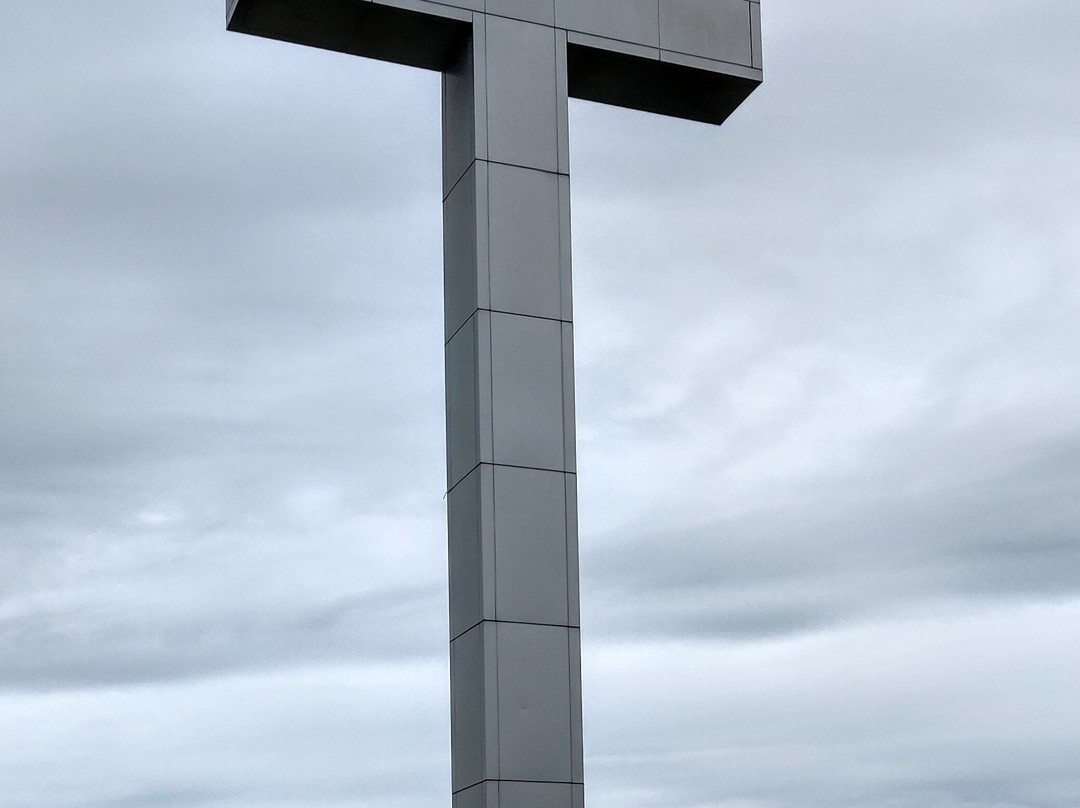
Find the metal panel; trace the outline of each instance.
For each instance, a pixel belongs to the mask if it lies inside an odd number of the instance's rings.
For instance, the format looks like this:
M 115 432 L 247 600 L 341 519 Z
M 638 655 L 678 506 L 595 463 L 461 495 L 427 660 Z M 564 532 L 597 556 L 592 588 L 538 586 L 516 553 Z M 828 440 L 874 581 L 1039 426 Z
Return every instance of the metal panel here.
M 555 33 L 552 28 L 488 15 L 486 19 L 486 39 L 485 62 L 487 89 L 487 123 L 489 160 L 551 171 L 558 171 L 558 107 Z
M 759 69 L 762 67 L 761 53 L 762 43 L 761 16 L 761 10 L 760 3 L 755 0 L 749 6 L 751 14 L 751 42 L 752 66 Z
M 450 648 L 451 686 L 452 776 L 454 791 L 459 790 L 485 779 L 486 705 L 483 625 L 482 624 L 453 641 Z
M 759 46 L 751 47 L 749 3 L 738 0 L 556 0 L 557 33 L 569 29 L 571 46 L 567 55 L 568 93 L 573 97 L 717 124 L 723 122 L 761 81 L 760 69 L 747 76 L 725 66 L 734 63 L 760 68 Z M 479 14 L 473 27 L 473 11 L 483 11 L 482 0 L 458 0 L 436 3 L 423 0 L 322 0 L 313 3 L 296 0 L 238 0 L 229 20 L 229 29 L 334 50 L 461 74 L 463 52 L 468 50 L 470 29 L 478 52 L 484 52 L 487 14 Z M 665 67 L 656 49 L 660 47 L 660 9 L 672 21 L 665 29 L 665 48 L 710 58 L 711 66 L 687 71 Z M 476 128 L 477 141 L 467 150 L 486 160 L 486 113 L 478 107 L 473 115 L 462 116 Z M 719 25 L 709 16 L 701 31 L 677 22 L 695 8 L 736 21 Z M 446 162 L 447 191 L 469 164 L 454 157 Z M 484 85 L 483 69 L 475 78 L 477 88 Z M 630 55 L 619 41 L 638 46 Z M 736 20 L 740 4 L 746 12 L 745 19 Z M 486 101 L 485 92 L 476 97 L 478 106 Z M 753 42 L 760 42 L 760 34 L 754 31 Z M 747 38 L 736 34 L 741 25 Z M 568 170 L 564 159 L 558 170 Z
M 478 349 L 477 330 L 478 316 L 474 316 L 457 333 L 446 346 L 446 390 L 448 489 L 452 487 L 480 461 L 479 448 L 479 437 L 477 359 Z
M 725 80 L 730 81 L 741 79 L 751 81 L 756 81 L 760 79 L 761 73 L 760 69 L 745 65 L 722 62 L 718 62 L 712 59 L 670 50 L 660 50 L 660 62 L 666 64 L 677 66 L 687 69 L 694 75 L 707 75 L 718 65 L 723 65 Z
M 660 4 L 660 47 L 664 49 L 748 66 L 752 65 L 750 9 L 746 0 L 662 0 Z
M 566 513 L 564 473 L 504 467 L 494 469 L 495 495 L 495 546 L 496 616 L 497 620 L 565 625 L 568 621 Z
M 489 218 L 490 304 L 493 310 L 558 319 L 562 312 L 562 279 L 561 196 L 557 174 L 493 163 L 489 167 L 489 196 L 487 201 Z
M 487 301 L 481 299 L 479 285 L 480 258 L 487 250 L 478 251 L 478 245 L 486 239 L 488 205 L 479 203 L 482 198 L 486 202 L 486 193 L 478 187 L 478 166 L 484 166 L 482 177 L 486 180 L 487 173 L 484 164 L 473 163 L 443 203 L 444 321 L 445 336 L 449 340 L 480 306 L 487 307 Z
M 564 475 L 566 510 L 566 533 L 568 565 L 567 569 L 568 613 L 568 623 L 572 626 L 580 626 L 579 550 L 578 516 L 577 475 L 572 473 Z
M 477 384 L 476 394 L 477 398 L 479 457 L 481 462 L 493 462 L 493 393 L 492 374 L 493 370 L 492 351 L 491 312 L 485 309 L 480 309 L 475 316 L 477 327 L 477 350 L 476 354 Z
M 554 0 L 487 0 L 486 9 L 488 13 L 541 24 L 549 26 L 554 25 Z
M 658 0 L 568 0 L 556 0 L 556 25 L 566 29 L 655 47 L 659 45 L 658 10 Z
M 746 68 L 736 71 L 724 63 L 712 62 L 709 69 L 673 64 L 668 61 L 642 58 L 597 47 L 592 40 L 576 41 L 571 35 L 568 49 L 569 89 L 572 97 L 714 124 L 722 124 L 761 82 L 761 72 Z
M 496 463 L 551 470 L 565 471 L 562 339 L 560 322 L 521 316 L 493 313 L 491 317 L 492 407 L 493 455 Z
M 556 69 L 557 73 L 556 100 L 557 124 L 558 165 L 557 170 L 564 175 L 568 175 L 570 171 L 569 108 L 568 104 L 569 94 L 569 84 L 567 54 L 567 32 L 563 29 L 555 29 Z M 566 211 L 569 213 L 569 204 Z
M 584 785 L 572 785 L 572 797 L 573 801 L 572 804 L 573 808 L 584 808 L 585 802 Z
M 568 629 L 560 627 L 497 623 L 498 647 L 499 748 L 500 776 L 502 780 L 545 781 L 570 783 L 572 774 L 571 721 L 570 684 L 569 680 Z
M 561 305 L 561 319 L 568 321 L 573 320 L 572 277 L 572 239 L 571 216 L 571 192 L 570 177 L 562 174 L 559 178 L 560 249 Z
M 423 1 L 402 4 L 387 1 L 323 0 L 316 2 L 298 2 L 294 0 L 238 0 L 227 21 L 229 29 L 285 41 L 435 70 L 444 70 L 468 40 L 472 12 L 467 10 L 463 0 L 456 6 Z
M 564 321 L 561 328 L 562 368 L 563 372 L 562 385 L 564 427 L 563 436 L 564 471 L 576 471 L 576 404 L 575 397 L 573 324 Z
M 486 108 L 486 90 L 482 83 L 484 74 L 477 75 L 475 68 L 476 39 L 482 38 L 483 26 L 476 26 L 476 33 L 468 45 L 462 48 L 443 76 L 442 82 L 443 156 L 443 189 L 444 197 L 450 192 L 467 169 L 471 167 L 478 156 L 486 156 L 486 125 L 483 120 Z M 478 92 L 477 81 L 481 82 Z
M 570 628 L 568 633 L 569 639 L 569 668 L 571 715 L 581 715 L 582 707 L 582 699 L 580 629 L 576 628 Z M 582 783 L 584 778 L 583 729 L 580 722 L 573 722 L 571 733 L 572 777 L 573 782 Z
M 502 779 L 500 741 L 500 712 L 499 665 L 497 643 L 498 623 L 492 622 L 481 623 L 483 639 L 484 691 L 485 706 L 484 725 L 484 778 L 489 779 Z
M 494 804 L 497 808 L 497 803 L 492 803 L 485 800 L 485 793 L 489 785 L 496 785 L 494 784 L 482 783 L 457 793 L 453 795 L 452 804 L 452 808 L 491 808 Z
M 504 782 L 500 784 L 499 808 L 574 808 L 573 803 L 572 786 L 568 784 L 544 783 Z
M 450 637 L 455 638 L 484 618 L 483 587 L 484 558 L 482 540 L 481 468 L 477 467 L 448 493 L 449 588 Z

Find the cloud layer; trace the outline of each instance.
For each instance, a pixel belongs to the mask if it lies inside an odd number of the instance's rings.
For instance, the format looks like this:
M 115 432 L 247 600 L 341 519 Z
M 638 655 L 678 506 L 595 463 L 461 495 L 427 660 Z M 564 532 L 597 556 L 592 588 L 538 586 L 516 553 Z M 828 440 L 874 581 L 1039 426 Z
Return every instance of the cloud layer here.
M 1076 31 L 1080 12 L 1070 3 L 812 4 L 775 0 L 765 5 L 767 84 L 721 129 L 578 103 L 572 105 L 587 781 L 595 808 L 1070 808 L 1080 802 L 1080 658 L 1080 317 L 1080 211 Z M 12 808 L 449 806 L 437 76 L 225 33 L 214 1 L 176 8 L 117 0 L 58 8 L 0 0 L 0 264 L 0 801 Z

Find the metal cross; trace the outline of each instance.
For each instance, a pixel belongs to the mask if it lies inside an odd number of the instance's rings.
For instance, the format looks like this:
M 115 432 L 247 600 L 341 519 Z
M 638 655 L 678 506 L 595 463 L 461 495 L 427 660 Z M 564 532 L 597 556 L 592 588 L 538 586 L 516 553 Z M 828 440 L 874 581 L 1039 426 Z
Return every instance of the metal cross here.
M 581 700 L 571 275 L 568 96 L 718 124 L 761 82 L 759 1 L 749 0 L 228 0 L 227 21 L 232 30 L 443 72 L 444 271 L 452 722 L 453 808 L 584 808 Z

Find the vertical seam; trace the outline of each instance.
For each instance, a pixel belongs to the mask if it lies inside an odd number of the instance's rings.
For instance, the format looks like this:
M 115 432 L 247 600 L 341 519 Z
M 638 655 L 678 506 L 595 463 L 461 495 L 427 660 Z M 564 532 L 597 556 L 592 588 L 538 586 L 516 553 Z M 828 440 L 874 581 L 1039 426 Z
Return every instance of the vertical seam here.
M 487 26 L 487 17 L 486 12 L 483 19 L 483 72 L 484 94 L 484 159 L 491 159 L 490 108 L 491 100 L 490 95 L 490 79 L 488 59 L 489 43 L 489 32 Z
M 496 384 L 495 373 L 494 340 L 493 332 L 495 325 L 494 320 L 495 314 L 489 312 L 487 316 L 488 322 L 487 336 L 488 344 L 488 394 L 489 398 L 488 405 L 491 461 L 494 465 L 497 459 L 496 450 L 496 414 L 494 404 L 495 395 L 494 388 Z
M 494 731 L 495 741 L 495 751 L 497 767 L 497 780 L 501 780 L 503 774 L 502 770 L 501 749 L 501 689 L 499 681 L 500 671 L 499 661 L 500 657 L 499 650 L 499 627 L 497 622 L 492 622 L 492 630 L 495 646 L 494 651 L 495 683 L 495 727 Z
M 572 636 L 573 629 L 566 627 L 567 650 L 568 698 L 568 720 L 570 729 L 569 758 L 568 764 L 569 780 L 574 781 L 575 741 L 575 730 L 574 687 L 572 641 Z
M 493 595 L 494 601 L 492 605 L 492 619 L 497 622 L 500 616 L 499 603 L 498 545 L 497 517 L 498 507 L 498 501 L 497 468 L 493 465 L 491 469 L 491 486 L 492 494 L 491 498 L 492 504 L 491 515 L 492 557 Z
M 574 621 L 571 606 L 571 556 L 570 535 L 571 527 L 569 493 L 568 489 L 569 477 L 563 472 L 562 477 L 564 520 L 565 575 L 566 585 L 566 606 L 567 624 L 574 622 L 580 623 L 580 619 Z
M 754 67 L 754 22 L 751 4 L 748 0 L 745 5 L 748 17 L 748 26 L 749 38 L 748 47 L 750 66 Z

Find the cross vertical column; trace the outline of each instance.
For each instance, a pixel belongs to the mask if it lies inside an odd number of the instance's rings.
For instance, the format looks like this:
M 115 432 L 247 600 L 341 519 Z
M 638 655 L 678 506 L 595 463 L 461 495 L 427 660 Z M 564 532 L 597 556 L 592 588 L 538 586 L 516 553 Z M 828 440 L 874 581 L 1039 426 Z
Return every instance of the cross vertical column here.
M 577 98 L 716 124 L 722 123 L 762 81 L 759 0 L 227 0 L 228 29 L 443 72 L 444 224 L 452 723 L 454 808 L 584 808 L 582 755 L 567 100 L 571 90 Z
M 567 102 L 566 33 L 554 28 L 553 2 L 540 0 L 530 22 L 476 13 L 471 42 L 444 77 L 444 224 L 452 727 L 454 808 L 584 808 L 581 714 Z

